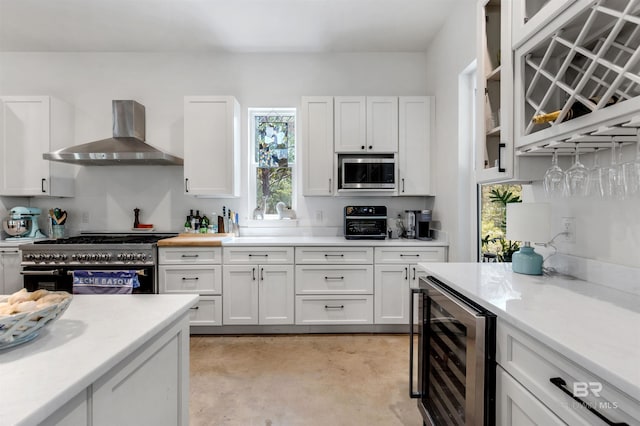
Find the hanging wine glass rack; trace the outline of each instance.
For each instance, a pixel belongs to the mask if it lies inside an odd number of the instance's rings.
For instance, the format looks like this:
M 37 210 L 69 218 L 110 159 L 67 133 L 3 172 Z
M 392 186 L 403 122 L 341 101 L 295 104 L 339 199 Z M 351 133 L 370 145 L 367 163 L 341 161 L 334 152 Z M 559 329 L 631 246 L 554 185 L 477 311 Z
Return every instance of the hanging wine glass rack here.
M 582 153 L 609 147 L 612 135 L 620 143 L 637 142 L 636 129 L 640 127 L 640 0 L 594 0 L 581 2 L 564 13 L 557 24 L 539 37 L 533 36 L 517 50 L 515 56 L 516 76 L 521 77 L 516 83 L 516 155 L 550 155 L 555 151 L 566 154 L 573 153 L 578 142 Z

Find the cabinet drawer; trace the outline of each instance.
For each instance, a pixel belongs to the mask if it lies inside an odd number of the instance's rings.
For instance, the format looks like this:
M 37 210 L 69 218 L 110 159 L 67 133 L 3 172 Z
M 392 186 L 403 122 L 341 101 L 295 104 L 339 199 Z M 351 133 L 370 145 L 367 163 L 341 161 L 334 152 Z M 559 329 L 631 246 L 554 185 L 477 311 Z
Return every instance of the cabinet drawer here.
M 329 266 L 315 265 L 296 265 L 296 294 L 373 294 L 373 269 L 371 265 L 333 265 Z
M 375 247 L 375 263 L 406 263 L 429 262 L 446 262 L 445 249 L 444 247 Z
M 201 296 L 197 305 L 191 308 L 189 312 L 190 326 L 222 326 L 222 296 Z
M 640 402 L 633 400 L 602 379 L 574 363 L 544 344 L 499 319 L 497 329 L 497 362 L 511 375 L 563 420 L 570 424 L 589 425 L 600 422 L 597 416 L 589 411 L 551 382 L 551 378 L 560 378 L 566 382 L 565 388 L 572 393 L 575 386 L 580 393 L 578 397 L 601 414 L 610 420 L 635 424 L 640 416 Z M 587 396 L 581 396 L 583 392 Z
M 221 264 L 222 251 L 220 247 L 203 248 L 199 247 L 162 247 L 158 249 L 159 257 L 159 264 Z
M 336 324 L 373 324 L 373 296 L 368 295 L 364 296 L 339 296 L 335 297 L 327 296 L 296 296 L 296 324 L 300 325 L 323 324 L 321 325 Z
M 296 264 L 373 264 L 373 247 L 368 247 L 296 247 Z
M 197 266 L 169 266 L 161 265 L 159 268 L 159 275 L 160 293 L 184 293 L 207 294 L 221 294 L 222 290 L 222 278 L 221 265 L 210 265 L 209 267 Z
M 279 247 L 225 247 L 223 250 L 224 264 L 286 264 L 293 263 L 294 256 L 293 247 Z

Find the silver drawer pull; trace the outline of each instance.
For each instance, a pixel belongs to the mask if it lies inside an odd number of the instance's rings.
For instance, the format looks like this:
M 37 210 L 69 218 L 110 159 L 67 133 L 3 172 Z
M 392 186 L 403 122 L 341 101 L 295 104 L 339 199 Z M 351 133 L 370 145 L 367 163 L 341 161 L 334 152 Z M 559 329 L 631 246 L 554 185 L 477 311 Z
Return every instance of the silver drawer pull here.
M 326 305 L 324 306 L 325 310 L 334 309 L 344 309 L 344 305 L 340 305 L 334 306 L 330 305 Z
M 344 257 L 344 254 L 324 254 L 325 257 Z
M 196 258 L 200 256 L 197 254 L 190 255 L 182 254 L 181 257 L 184 258 Z
M 420 257 L 420 254 L 400 254 L 400 257 Z
M 324 276 L 325 280 L 344 280 L 344 277 L 343 276 L 337 277 L 332 277 Z
M 197 280 L 200 278 L 198 277 L 182 277 L 182 280 Z

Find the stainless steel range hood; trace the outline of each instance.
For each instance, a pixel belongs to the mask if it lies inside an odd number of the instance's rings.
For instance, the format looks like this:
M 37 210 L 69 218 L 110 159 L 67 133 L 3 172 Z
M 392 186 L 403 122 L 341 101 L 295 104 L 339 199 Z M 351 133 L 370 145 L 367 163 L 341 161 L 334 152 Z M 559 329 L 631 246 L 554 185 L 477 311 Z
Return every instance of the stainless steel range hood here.
M 130 100 L 112 100 L 113 118 L 113 137 L 70 147 L 48 153 L 43 154 L 43 158 L 48 160 L 83 165 L 183 165 L 183 159 L 164 152 L 144 142 L 145 138 L 145 107 L 136 101 Z

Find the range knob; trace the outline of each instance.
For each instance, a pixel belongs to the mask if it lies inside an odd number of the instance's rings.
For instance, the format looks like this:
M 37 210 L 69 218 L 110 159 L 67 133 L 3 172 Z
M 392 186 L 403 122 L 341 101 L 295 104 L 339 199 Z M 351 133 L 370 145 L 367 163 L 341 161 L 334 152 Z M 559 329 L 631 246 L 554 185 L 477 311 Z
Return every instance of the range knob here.
M 43 255 L 41 254 L 35 254 L 34 256 L 33 254 L 34 261 L 38 262 L 42 260 L 43 260 Z
M 142 261 L 146 260 L 146 254 L 144 253 L 138 253 L 136 256 L 136 260 Z
M 67 259 L 67 255 L 65 254 L 61 254 L 59 257 L 61 261 L 66 261 Z

